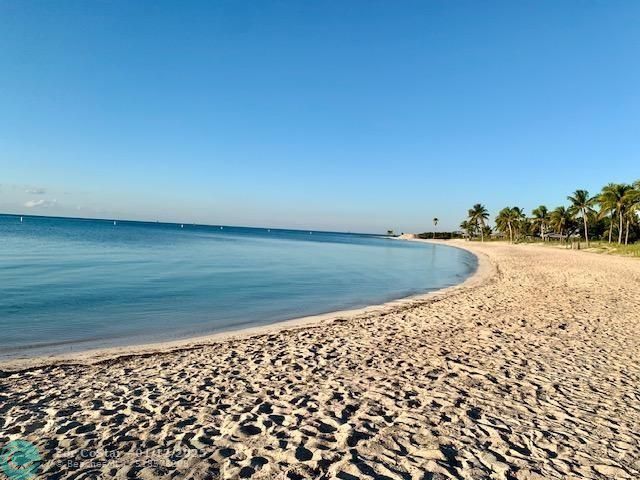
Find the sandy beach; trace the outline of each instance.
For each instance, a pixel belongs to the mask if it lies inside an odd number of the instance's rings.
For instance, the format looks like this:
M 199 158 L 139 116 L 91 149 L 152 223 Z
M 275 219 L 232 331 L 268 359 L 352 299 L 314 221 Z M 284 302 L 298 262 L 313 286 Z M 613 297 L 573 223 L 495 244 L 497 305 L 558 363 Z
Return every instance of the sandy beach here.
M 473 251 L 482 262 L 478 274 L 463 285 L 422 298 L 305 323 L 283 325 L 204 341 L 152 347 L 120 356 L 114 351 L 68 359 L 67 364 L 41 365 L 0 365 L 0 444 L 22 438 L 36 444 L 42 457 L 41 478 L 163 478 L 346 479 L 517 479 L 640 478 L 640 260 L 542 247 L 459 241 L 449 243 Z

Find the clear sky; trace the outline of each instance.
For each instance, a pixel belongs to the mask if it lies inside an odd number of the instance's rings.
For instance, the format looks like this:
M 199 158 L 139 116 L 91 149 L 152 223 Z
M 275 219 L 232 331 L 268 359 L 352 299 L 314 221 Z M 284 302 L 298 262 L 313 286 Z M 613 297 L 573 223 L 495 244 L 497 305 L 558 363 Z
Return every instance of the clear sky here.
M 576 187 L 595 191 L 608 182 L 640 179 L 640 1 L 568 1 L 302 1 L 57 1 L 0 0 L 0 212 L 379 232 L 391 228 L 404 232 L 430 230 L 434 215 L 441 219 L 438 229 L 456 228 L 472 203 L 483 202 L 493 214 L 508 204 L 529 209 L 542 203 L 556 207 Z

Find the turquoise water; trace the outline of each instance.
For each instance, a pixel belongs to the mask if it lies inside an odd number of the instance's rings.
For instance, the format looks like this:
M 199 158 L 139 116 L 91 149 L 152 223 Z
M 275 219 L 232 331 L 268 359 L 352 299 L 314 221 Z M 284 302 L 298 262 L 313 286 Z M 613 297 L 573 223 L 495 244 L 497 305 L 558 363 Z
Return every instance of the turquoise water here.
M 31 217 L 0 216 L 0 357 L 26 356 L 181 338 L 379 303 L 460 283 L 476 269 L 476 258 L 463 250 L 443 246 L 414 243 L 367 235 L 268 229 L 131 222 Z

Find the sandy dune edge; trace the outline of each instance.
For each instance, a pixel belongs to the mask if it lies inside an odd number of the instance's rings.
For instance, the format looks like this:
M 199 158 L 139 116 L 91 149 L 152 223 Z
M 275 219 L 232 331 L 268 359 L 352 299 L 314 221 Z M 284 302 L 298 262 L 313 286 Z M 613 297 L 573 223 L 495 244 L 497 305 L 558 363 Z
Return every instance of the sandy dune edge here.
M 423 300 L 307 326 L 176 350 L 102 360 L 95 364 L 55 365 L 5 375 L 0 380 L 0 442 L 24 437 L 37 444 L 43 456 L 44 478 L 249 478 L 505 479 L 640 478 L 640 262 L 630 259 L 524 246 L 472 244 L 467 246 L 493 264 L 496 273 L 478 281 Z M 89 462 L 92 451 L 104 463 Z M 181 457 L 175 450 L 192 452 Z

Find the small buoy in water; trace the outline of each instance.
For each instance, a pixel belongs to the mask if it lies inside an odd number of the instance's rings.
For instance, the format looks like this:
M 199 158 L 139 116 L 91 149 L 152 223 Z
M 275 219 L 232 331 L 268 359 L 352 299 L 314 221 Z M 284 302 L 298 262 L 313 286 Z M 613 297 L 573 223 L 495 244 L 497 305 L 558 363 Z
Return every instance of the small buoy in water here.
M 310 231 L 309 233 L 311 236 L 313 232 Z
M 113 221 L 113 222 L 114 227 L 117 223 L 116 221 Z
M 268 229 L 268 233 L 269 232 L 272 230 Z
M 23 223 L 23 217 L 21 215 L 20 219 L 20 222 Z
M 220 229 L 222 230 L 223 228 L 221 225 Z
M 181 228 L 184 228 L 184 224 L 181 224 Z

